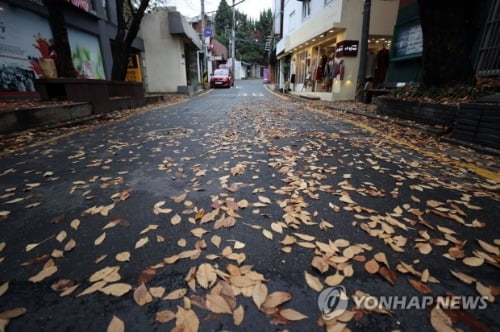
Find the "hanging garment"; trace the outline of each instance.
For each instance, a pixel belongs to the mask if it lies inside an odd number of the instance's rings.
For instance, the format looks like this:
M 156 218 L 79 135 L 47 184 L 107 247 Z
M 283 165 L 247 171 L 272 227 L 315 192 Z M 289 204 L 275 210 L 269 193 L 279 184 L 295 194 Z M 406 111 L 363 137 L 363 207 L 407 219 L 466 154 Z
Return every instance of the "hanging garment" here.
M 322 80 L 323 75 L 323 71 L 321 66 L 318 66 L 316 70 L 315 80 Z
M 345 69 L 344 60 L 340 60 L 339 65 L 339 80 L 343 80 L 344 78 Z

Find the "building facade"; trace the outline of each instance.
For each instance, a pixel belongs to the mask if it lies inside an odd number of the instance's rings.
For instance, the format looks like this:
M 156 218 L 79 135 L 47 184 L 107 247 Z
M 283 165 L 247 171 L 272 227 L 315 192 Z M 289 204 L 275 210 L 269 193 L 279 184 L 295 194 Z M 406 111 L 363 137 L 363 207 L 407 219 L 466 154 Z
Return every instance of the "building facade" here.
M 145 48 L 144 55 L 144 78 L 147 92 L 152 93 L 178 92 L 183 93 L 192 93 L 200 88 L 200 69 L 203 64 L 201 52 L 202 46 L 201 39 L 190 23 L 173 7 L 166 7 L 145 15 L 141 23 L 139 35 L 143 40 Z
M 42 76 L 44 61 L 51 58 L 52 33 L 48 20 L 48 13 L 42 0 L 0 0 L 0 96 L 28 96 L 37 94 L 34 87 L 34 80 Z M 115 0 L 61 0 L 61 6 L 63 10 L 68 31 L 68 36 L 74 65 L 79 77 L 94 79 L 110 79 L 113 62 L 111 47 L 111 41 L 115 37 L 117 22 Z M 132 45 L 134 54 L 138 54 L 144 50 L 143 43 L 140 38 L 136 38 Z
M 287 0 L 276 0 L 274 4 L 275 22 L 275 32 L 279 37 L 276 46 L 277 63 L 275 69 L 276 82 L 281 89 L 288 89 L 293 93 L 308 93 L 326 100 L 351 100 L 355 98 L 360 56 L 359 47 L 361 36 L 363 14 L 363 0 L 311 0 L 307 1 Z M 399 0 L 372 0 L 369 34 L 369 43 L 367 56 L 366 79 L 381 87 L 385 81 L 388 66 L 392 35 L 398 11 Z

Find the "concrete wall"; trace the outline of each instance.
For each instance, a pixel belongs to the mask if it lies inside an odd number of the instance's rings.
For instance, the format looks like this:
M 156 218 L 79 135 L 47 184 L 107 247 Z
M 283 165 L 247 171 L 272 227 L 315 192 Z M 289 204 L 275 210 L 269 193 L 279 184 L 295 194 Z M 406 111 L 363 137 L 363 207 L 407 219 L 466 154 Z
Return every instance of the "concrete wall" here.
M 184 52 L 184 44 L 181 37 L 174 37 L 169 33 L 168 20 L 168 11 L 163 10 L 145 15 L 142 21 L 139 34 L 144 42 L 145 81 L 147 91 L 151 93 L 162 92 L 177 92 L 178 86 L 186 86 L 187 82 Z

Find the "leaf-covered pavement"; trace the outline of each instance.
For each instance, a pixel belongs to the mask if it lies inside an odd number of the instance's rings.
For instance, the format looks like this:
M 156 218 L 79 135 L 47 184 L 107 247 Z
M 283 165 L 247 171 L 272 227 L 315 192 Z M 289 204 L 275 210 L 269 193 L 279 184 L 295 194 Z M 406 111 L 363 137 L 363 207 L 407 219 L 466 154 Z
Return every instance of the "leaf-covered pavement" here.
M 217 91 L 186 103 L 154 111 L 120 122 L 86 131 L 2 158 L 0 171 L 0 324 L 10 330 L 172 330 L 181 331 L 212 330 L 383 330 L 400 329 L 406 331 L 453 328 L 489 330 L 499 329 L 498 312 L 500 245 L 498 217 L 499 184 L 433 158 L 334 118 L 310 112 L 302 106 L 271 97 L 238 99 L 227 97 L 228 92 Z M 316 300 L 320 290 L 342 284 L 350 297 L 362 294 L 411 296 L 482 295 L 488 299 L 487 310 L 403 310 L 355 308 L 351 299 L 347 312 L 336 320 L 323 321 Z M 261 89 L 252 82 L 244 82 L 245 89 Z

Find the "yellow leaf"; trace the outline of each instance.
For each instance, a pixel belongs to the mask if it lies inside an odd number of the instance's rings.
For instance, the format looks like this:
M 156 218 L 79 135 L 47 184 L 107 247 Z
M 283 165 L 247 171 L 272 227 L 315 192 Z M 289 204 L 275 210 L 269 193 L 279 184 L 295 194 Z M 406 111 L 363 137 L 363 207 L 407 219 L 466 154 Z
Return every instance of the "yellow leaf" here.
M 319 278 L 316 277 L 312 275 L 306 271 L 304 271 L 306 282 L 307 283 L 309 287 L 318 292 L 320 292 L 322 291 L 324 287 Z
M 263 229 L 262 232 L 265 237 L 271 240 L 273 239 L 273 235 L 269 230 L 265 229 Z
M 28 280 L 34 283 L 39 282 L 52 275 L 58 271 L 58 267 L 56 266 L 51 266 L 41 270 L 39 273 L 34 276 L 33 276 Z
M 149 238 L 147 236 L 145 237 L 144 237 L 137 241 L 135 245 L 135 249 L 141 248 L 142 247 L 149 242 Z
M 292 321 L 296 321 L 304 319 L 307 319 L 308 317 L 297 311 L 293 309 L 287 308 L 285 309 L 280 310 L 279 314 L 286 319 Z
M 125 325 L 123 321 L 119 318 L 117 316 L 113 316 L 113 317 L 108 326 L 106 332 L 124 332 L 125 330 Z

